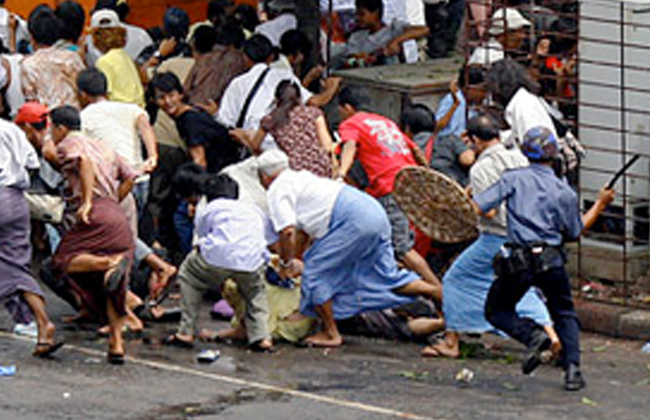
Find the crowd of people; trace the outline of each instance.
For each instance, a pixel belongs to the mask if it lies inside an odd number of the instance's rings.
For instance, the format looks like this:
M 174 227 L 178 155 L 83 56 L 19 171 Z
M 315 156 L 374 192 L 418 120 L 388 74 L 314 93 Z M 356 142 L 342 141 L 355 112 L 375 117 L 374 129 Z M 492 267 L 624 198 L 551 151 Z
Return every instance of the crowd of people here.
M 565 178 L 575 173 L 582 151 L 559 120 L 572 109 L 555 95 L 571 95 L 570 75 L 575 45 L 564 42 L 561 53 L 552 34 L 531 35 L 531 21 L 515 7 L 494 8 L 491 24 L 469 19 L 480 41 L 434 112 L 425 104 L 406 106 L 399 122 L 373 112 L 373 105 L 364 90 L 344 85 L 324 69 L 386 64 L 448 54 L 456 34 L 432 24 L 444 12 L 457 17 L 460 1 L 439 2 L 363 0 L 334 2 L 336 29 L 347 33 L 324 38 L 337 44 L 324 47 L 323 66 L 308 64 L 312 42 L 298 27 L 293 0 L 268 0 L 261 20 L 257 10 L 225 0 L 208 2 L 208 21 L 193 23 L 182 9 L 169 7 L 160 28 L 147 31 L 124 22 L 129 9 L 126 1 L 98 0 L 85 32 L 85 9 L 74 1 L 34 8 L 26 22 L 11 14 L 0 69 L 3 105 L 0 137 L 0 294 L 18 324 L 36 323 L 36 356 L 49 356 L 61 347 L 45 307 L 44 295 L 30 268 L 33 244 L 42 256 L 40 279 L 78 313 L 67 322 L 93 321 L 108 338 L 107 361 L 124 364 L 124 330 L 140 333 L 147 322 L 166 318 L 163 302 L 179 288 L 180 321 L 176 332 L 160 339 L 166 344 L 192 348 L 195 340 L 245 340 L 253 351 L 272 352 L 278 339 L 310 346 L 340 347 L 345 333 L 424 342 L 423 357 L 459 357 L 460 334 L 502 331 L 526 344 L 523 373 L 531 373 L 550 349 L 566 371 L 566 388 L 573 391 L 585 386 L 580 371 L 577 319 L 564 266 L 563 241 L 576 239 L 613 198 L 613 191 L 604 188 L 593 208 L 581 218 L 576 194 Z M 416 232 L 395 198 L 395 178 L 400 171 L 413 165 L 437 170 L 467 189 L 479 216 L 479 238 L 458 248 L 428 241 Z M 232 330 L 198 329 L 201 302 L 207 296 L 218 301 L 212 311 L 233 317 Z M 548 31 L 571 31 L 571 23 L 561 17 L 549 23 Z M 538 42 L 535 54 L 519 55 L 521 42 Z M 556 72 L 552 83 L 539 84 L 543 71 Z M 340 122 L 335 131 L 327 119 L 337 109 Z M 483 8 L 469 7 L 469 17 L 485 13 Z

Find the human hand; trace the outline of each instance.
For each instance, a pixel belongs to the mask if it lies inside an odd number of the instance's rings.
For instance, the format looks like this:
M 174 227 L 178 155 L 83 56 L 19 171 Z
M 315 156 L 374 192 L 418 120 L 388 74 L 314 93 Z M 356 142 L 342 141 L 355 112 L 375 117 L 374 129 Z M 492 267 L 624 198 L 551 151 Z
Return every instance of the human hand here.
M 280 269 L 278 273 L 282 279 L 292 279 L 297 277 L 304 271 L 304 266 L 303 262 L 293 257 L 285 266 L 281 264 Z
M 172 54 L 176 48 L 177 44 L 177 42 L 175 38 L 165 38 L 160 44 L 158 48 L 158 51 L 161 57 L 161 58 L 165 58 Z
M 387 56 L 392 56 L 399 55 L 401 52 L 401 44 L 399 41 L 393 40 L 388 43 L 384 49 L 384 54 Z
M 210 99 L 206 102 L 201 104 L 197 104 L 197 106 L 205 111 L 211 115 L 213 115 L 217 114 L 219 107 L 219 105 L 212 99 Z
M 305 76 L 304 80 L 311 81 L 312 81 L 318 78 L 322 75 L 325 70 L 325 67 L 321 65 L 318 65 L 309 70 L 309 71 Z
M 342 77 L 330 77 L 326 79 L 324 79 L 321 83 L 321 87 L 324 91 L 328 91 L 332 90 L 337 91 L 342 81 Z
M 615 196 L 615 190 L 606 186 L 603 186 L 599 192 L 597 201 L 603 209 L 604 208 L 606 207 L 614 200 Z
M 90 202 L 84 202 L 79 208 L 77 211 L 77 217 L 79 221 L 85 224 L 90 224 L 90 214 L 92 210 L 92 203 Z
M 158 157 L 156 156 L 152 156 L 145 160 L 143 164 L 142 169 L 143 173 L 148 174 L 152 173 L 154 171 L 157 166 L 158 161 Z
M 454 97 L 455 100 L 456 98 L 456 96 L 459 91 L 458 79 L 453 79 L 450 83 L 449 87 L 450 91 Z
M 229 131 L 230 136 L 235 139 L 235 140 L 248 147 L 248 146 L 251 142 L 251 136 L 249 131 L 244 129 L 238 128 Z

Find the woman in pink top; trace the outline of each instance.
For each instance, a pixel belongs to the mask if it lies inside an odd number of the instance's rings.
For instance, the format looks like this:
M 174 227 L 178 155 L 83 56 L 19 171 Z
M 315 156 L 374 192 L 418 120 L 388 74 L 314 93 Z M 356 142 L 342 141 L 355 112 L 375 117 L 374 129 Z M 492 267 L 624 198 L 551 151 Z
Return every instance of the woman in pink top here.
M 319 108 L 302 104 L 299 87 L 293 82 L 287 80 L 279 83 L 275 93 L 276 105 L 273 111 L 263 119 L 257 132 L 252 136 L 244 130 L 233 130 L 231 134 L 250 149 L 255 154 L 262 153 L 260 148 L 265 135 L 271 134 L 279 148 L 288 155 L 290 168 L 294 170 L 306 170 L 319 176 L 331 178 L 335 160 L 332 140 L 328 130 L 324 114 Z

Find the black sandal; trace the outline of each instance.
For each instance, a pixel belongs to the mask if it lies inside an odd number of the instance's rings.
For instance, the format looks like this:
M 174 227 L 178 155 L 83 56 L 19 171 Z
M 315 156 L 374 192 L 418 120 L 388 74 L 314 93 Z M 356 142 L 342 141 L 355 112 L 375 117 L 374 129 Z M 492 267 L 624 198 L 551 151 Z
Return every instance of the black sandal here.
M 273 346 L 269 347 L 265 347 L 260 344 L 264 340 L 259 340 L 249 345 L 249 348 L 252 352 L 259 353 L 273 354 L 277 352 L 277 351 Z
M 109 364 L 116 365 L 123 365 L 125 360 L 124 358 L 124 354 L 122 353 L 116 353 L 109 351 L 107 354 L 107 361 Z
M 46 343 L 38 342 L 35 349 L 32 354 L 34 357 L 45 358 L 50 356 L 64 345 L 64 342 Z
M 194 348 L 194 343 L 183 340 L 179 338 L 175 333 L 164 338 L 161 342 L 162 344 L 166 345 L 175 346 L 181 348 L 190 349 Z

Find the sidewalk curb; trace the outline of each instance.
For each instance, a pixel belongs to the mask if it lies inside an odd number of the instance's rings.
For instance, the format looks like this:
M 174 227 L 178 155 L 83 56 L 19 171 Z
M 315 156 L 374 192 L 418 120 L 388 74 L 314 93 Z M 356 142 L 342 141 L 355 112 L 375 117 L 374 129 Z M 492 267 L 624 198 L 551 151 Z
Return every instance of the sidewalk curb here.
M 585 299 L 575 298 L 575 305 L 581 325 L 581 330 L 588 331 L 610 336 L 638 340 L 650 340 L 650 310 L 623 307 L 611 304 L 590 301 Z

